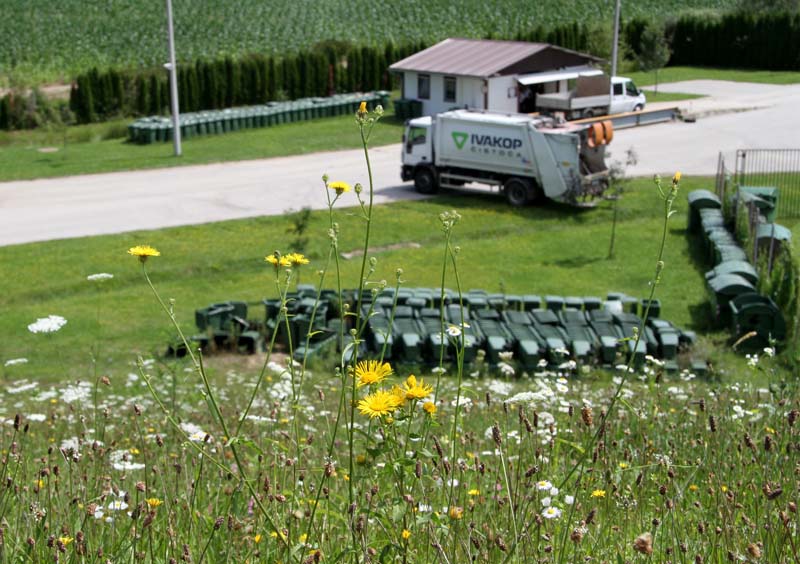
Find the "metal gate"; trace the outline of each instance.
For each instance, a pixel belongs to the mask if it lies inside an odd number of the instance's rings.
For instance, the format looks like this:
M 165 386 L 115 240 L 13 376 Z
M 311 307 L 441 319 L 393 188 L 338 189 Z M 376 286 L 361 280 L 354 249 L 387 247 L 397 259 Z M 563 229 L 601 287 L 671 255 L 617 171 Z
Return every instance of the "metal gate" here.
M 735 186 L 770 186 L 779 188 L 778 211 L 778 217 L 800 217 L 800 149 L 741 149 L 736 152 Z

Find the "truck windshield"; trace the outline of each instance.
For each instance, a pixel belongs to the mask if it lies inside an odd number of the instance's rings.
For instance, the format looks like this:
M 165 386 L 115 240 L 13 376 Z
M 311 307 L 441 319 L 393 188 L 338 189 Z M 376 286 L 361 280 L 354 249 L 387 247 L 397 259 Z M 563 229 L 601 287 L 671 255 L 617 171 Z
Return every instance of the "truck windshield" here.
M 636 86 L 633 81 L 628 81 L 626 84 L 626 94 L 630 96 L 638 96 L 640 93 L 639 89 Z
M 422 127 L 410 127 L 407 139 L 407 143 L 410 145 L 424 144 L 426 141 L 426 137 L 427 129 Z

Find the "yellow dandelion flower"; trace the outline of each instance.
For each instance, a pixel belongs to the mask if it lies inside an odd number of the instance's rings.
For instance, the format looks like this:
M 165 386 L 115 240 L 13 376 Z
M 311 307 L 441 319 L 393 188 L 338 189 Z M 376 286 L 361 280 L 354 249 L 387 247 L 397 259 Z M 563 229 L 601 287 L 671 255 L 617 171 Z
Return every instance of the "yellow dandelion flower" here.
M 601 489 L 596 489 L 591 493 L 591 497 L 594 498 L 605 498 L 606 494 L 606 491 Z
M 367 105 L 366 101 L 362 101 L 359 106 L 358 112 L 361 116 L 367 113 Z
M 362 465 L 366 464 L 367 460 L 366 456 L 363 454 L 358 454 L 356 457 L 356 463 L 360 465 Z
M 405 403 L 406 397 L 405 391 L 395 384 L 390 391 L 392 395 L 396 405 L 398 409 L 402 407 Z
M 73 538 L 69 536 L 62 536 L 58 538 L 59 542 L 65 546 L 66 546 L 73 542 Z
M 480 495 L 480 491 L 477 489 L 473 488 L 468 491 L 468 495 L 472 496 L 476 496 Z
M 290 261 L 292 265 L 297 266 L 307 265 L 310 261 L 301 253 L 291 253 L 286 256 Z
M 628 463 L 624 462 L 620 462 L 619 464 L 619 468 L 623 470 L 627 469 L 629 467 Z
M 408 540 L 411 536 L 411 532 L 407 529 L 403 529 L 401 535 L 403 539 L 404 540 Z
M 140 261 L 144 263 L 150 256 L 156 257 L 160 256 L 160 252 L 154 248 L 148 245 L 138 245 L 130 248 L 127 252 L 131 255 L 138 257 Z
M 423 410 L 431 416 L 435 415 L 437 410 L 437 408 L 436 404 L 432 401 L 426 401 L 423 405 Z
M 351 191 L 351 186 L 347 182 L 341 181 L 335 181 L 328 184 L 328 188 L 335 191 L 338 196 L 346 192 Z
M 398 408 L 396 396 L 389 391 L 379 390 L 374 393 L 366 396 L 358 402 L 358 408 L 362 415 L 368 416 L 371 418 L 381 417 L 392 413 Z
M 157 498 L 147 498 L 146 501 L 147 505 L 152 508 L 156 508 L 163 504 L 163 501 Z
M 680 182 L 682 175 L 680 171 L 676 171 L 672 179 L 673 183 L 677 183 Z
M 360 361 L 355 368 L 355 376 L 358 381 L 358 387 L 380 383 L 387 377 L 391 375 L 393 371 L 389 363 L 382 363 L 374 360 Z
M 691 484 L 688 489 L 693 492 L 697 491 L 700 488 L 695 484 Z
M 40 479 L 39 479 L 35 481 L 36 484 L 39 489 L 43 488 L 45 484 L 44 480 Z
M 133 455 L 137 455 L 141 453 L 140 452 L 138 448 L 133 447 L 129 449 L 129 453 Z
M 292 263 L 288 256 L 283 255 L 279 256 L 273 254 L 265 257 L 265 261 L 273 265 L 277 269 L 284 267 L 291 267 Z
M 433 391 L 433 385 L 425 384 L 422 378 L 418 381 L 412 373 L 406 380 L 404 384 L 404 391 L 407 399 L 423 399 L 430 395 Z
M 307 534 L 304 533 L 300 535 L 299 539 L 300 543 L 305 543 L 307 539 Z
M 726 485 L 722 485 L 721 488 L 720 488 L 723 493 L 726 493 L 728 491 L 728 487 Z
M 448 516 L 453 520 L 458 520 L 462 519 L 464 511 L 462 507 L 455 506 L 450 508 L 448 512 Z
M 254 536 L 253 539 L 256 544 L 260 543 L 262 539 L 262 535 L 260 534 L 258 534 Z

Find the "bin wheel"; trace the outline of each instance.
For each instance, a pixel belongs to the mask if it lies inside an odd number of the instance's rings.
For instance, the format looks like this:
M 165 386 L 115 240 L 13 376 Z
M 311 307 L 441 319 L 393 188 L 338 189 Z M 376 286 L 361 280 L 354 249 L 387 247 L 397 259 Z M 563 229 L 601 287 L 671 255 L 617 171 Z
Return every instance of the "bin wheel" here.
M 418 168 L 414 174 L 414 184 L 417 191 L 422 194 L 432 194 L 438 191 L 438 186 L 435 172 L 428 168 Z
M 518 207 L 526 205 L 531 199 L 531 190 L 529 182 L 519 178 L 511 178 L 505 182 L 504 189 L 507 201 L 511 206 Z

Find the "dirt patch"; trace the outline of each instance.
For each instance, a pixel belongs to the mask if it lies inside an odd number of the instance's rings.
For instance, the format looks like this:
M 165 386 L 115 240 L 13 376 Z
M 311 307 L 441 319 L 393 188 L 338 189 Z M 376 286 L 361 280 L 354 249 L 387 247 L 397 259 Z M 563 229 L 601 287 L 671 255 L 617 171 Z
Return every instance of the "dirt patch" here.
M 383 246 L 368 249 L 369 254 L 376 254 L 382 252 L 407 248 L 417 249 L 422 247 L 419 243 L 411 242 L 404 243 L 399 243 Z M 357 257 L 363 256 L 363 249 L 356 249 L 356 250 L 341 253 L 341 256 L 347 260 Z

